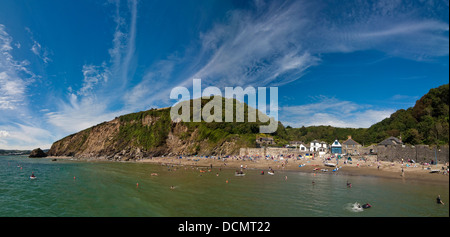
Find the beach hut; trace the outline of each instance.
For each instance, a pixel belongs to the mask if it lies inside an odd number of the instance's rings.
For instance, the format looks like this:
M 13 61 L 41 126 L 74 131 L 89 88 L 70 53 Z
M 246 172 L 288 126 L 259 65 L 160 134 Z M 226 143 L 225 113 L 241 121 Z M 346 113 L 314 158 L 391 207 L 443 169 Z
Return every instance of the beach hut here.
M 342 146 L 339 142 L 338 140 L 335 140 L 331 146 L 331 153 L 334 154 L 342 154 Z

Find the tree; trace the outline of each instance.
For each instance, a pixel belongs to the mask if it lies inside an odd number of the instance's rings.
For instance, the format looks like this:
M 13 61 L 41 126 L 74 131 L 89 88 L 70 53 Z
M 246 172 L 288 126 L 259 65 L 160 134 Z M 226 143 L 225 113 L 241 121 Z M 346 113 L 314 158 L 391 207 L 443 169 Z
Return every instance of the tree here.
M 420 133 L 419 133 L 417 129 L 411 128 L 404 133 L 403 137 L 403 141 L 406 143 L 414 145 L 422 143 L 422 137 Z

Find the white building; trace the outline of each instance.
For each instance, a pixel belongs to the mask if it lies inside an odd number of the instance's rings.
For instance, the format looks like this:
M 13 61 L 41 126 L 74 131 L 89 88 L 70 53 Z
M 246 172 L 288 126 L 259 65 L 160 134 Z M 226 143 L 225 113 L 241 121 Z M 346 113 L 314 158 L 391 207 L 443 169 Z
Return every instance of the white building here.
M 309 148 L 301 141 L 291 141 L 289 145 L 290 146 L 298 148 L 300 152 L 301 151 L 305 152 L 309 151 Z
M 317 140 L 313 140 L 311 143 L 310 148 L 310 152 L 325 152 L 326 154 L 327 150 L 327 146 L 328 147 L 326 142 L 321 142 Z
M 313 140 L 311 143 L 310 150 L 310 152 L 317 152 L 319 155 L 321 157 L 327 153 L 328 147 L 327 143 L 322 141 L 321 142 L 317 140 Z
M 306 148 L 306 145 L 302 143 L 300 144 L 299 145 L 299 149 L 300 151 L 304 151 L 305 152 L 309 150 L 307 146 Z

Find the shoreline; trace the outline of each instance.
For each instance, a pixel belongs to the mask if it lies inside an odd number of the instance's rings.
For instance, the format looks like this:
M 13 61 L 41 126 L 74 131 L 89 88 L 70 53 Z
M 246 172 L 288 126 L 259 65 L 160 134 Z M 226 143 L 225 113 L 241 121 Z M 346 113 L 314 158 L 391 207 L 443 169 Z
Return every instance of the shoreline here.
M 309 173 L 321 173 L 333 175 L 368 176 L 373 177 L 394 179 L 406 181 L 421 182 L 425 182 L 437 184 L 449 184 L 449 174 L 443 174 L 442 167 L 446 164 L 430 165 L 426 166 L 419 164 L 383 161 L 378 162 L 373 158 L 368 158 L 364 161 L 360 160 L 345 164 L 339 160 L 338 171 L 334 172 L 335 167 L 329 167 L 324 165 L 324 159 L 320 158 L 314 159 L 306 159 L 298 160 L 293 158 L 289 158 L 281 160 L 258 158 L 254 159 L 237 157 L 223 158 L 222 159 L 214 158 L 195 157 L 191 156 L 181 158 L 177 157 L 160 157 L 146 158 L 133 161 L 119 161 L 125 163 L 129 162 L 136 163 L 149 163 L 163 165 L 176 165 L 200 167 L 208 167 L 241 170 L 241 166 L 245 169 L 269 171 L 269 167 L 276 171 L 287 171 Z M 102 158 L 81 158 L 62 156 L 48 156 L 47 159 L 54 159 L 82 161 L 92 161 L 119 162 L 109 160 Z M 439 170 L 439 173 L 430 173 L 431 170 Z M 325 168 L 327 172 L 320 171 Z M 335 158 L 331 162 L 335 164 Z

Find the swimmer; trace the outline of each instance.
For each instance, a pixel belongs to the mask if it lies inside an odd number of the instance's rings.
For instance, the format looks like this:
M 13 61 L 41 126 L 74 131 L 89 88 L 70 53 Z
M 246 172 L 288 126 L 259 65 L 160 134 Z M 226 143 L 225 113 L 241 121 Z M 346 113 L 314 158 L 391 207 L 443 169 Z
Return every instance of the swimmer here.
M 442 201 L 440 197 L 440 195 L 438 195 L 437 199 L 436 197 L 437 204 L 440 204 L 445 205 Z

